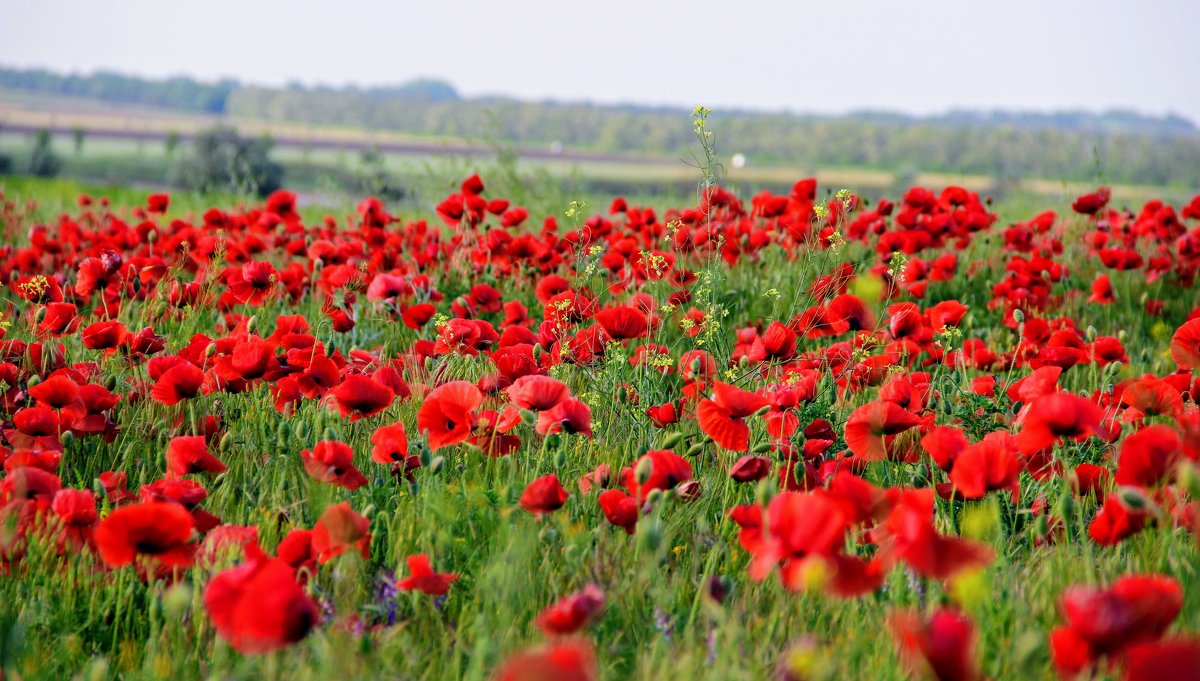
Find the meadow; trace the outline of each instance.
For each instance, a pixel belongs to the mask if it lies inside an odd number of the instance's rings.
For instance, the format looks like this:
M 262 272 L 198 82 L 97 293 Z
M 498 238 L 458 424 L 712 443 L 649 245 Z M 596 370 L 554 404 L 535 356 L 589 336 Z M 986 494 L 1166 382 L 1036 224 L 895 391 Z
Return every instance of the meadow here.
M 0 490 L 0 679 L 787 679 L 1200 679 L 1200 295 L 1200 196 L 1175 203 L 1128 199 L 1096 186 L 1058 202 L 999 204 L 965 186 L 913 186 L 892 197 L 798 178 L 787 190 L 740 196 L 720 185 L 701 110 L 696 117 L 700 182 L 696 195 L 663 207 L 620 197 L 561 199 L 520 193 L 518 182 L 465 172 L 434 201 L 400 210 L 369 196 L 346 212 L 303 207 L 284 189 L 263 200 L 1 178 L 0 271 L 6 285 L 0 335 L 4 475 Z

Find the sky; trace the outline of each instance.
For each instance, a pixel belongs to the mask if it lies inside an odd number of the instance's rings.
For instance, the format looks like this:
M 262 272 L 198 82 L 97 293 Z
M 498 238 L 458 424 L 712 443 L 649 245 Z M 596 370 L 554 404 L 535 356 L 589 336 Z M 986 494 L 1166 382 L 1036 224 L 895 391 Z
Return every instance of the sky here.
M 1176 113 L 1200 122 L 1200 3 L 1195 0 L 1002 0 L 828 0 L 821 2 L 774 0 L 591 0 L 371 2 L 360 0 L 314 3 L 301 0 L 0 0 L 0 64 L 77 72 L 105 69 L 152 77 L 188 75 L 206 80 L 226 76 L 254 84 L 395 84 L 419 77 L 445 78 L 466 95 L 499 94 L 526 98 L 832 113 L 869 108 L 929 115 L 957 107 L 1035 110 L 1130 108 L 1148 114 Z

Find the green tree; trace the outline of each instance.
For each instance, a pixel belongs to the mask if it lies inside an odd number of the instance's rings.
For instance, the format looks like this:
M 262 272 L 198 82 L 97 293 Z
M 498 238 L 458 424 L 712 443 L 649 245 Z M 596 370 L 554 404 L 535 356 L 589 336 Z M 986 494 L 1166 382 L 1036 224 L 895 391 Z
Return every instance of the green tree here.
M 61 161 L 52 148 L 52 140 L 50 131 L 45 128 L 36 132 L 35 139 L 28 166 L 28 174 L 39 177 L 55 177 L 61 169 Z
M 270 159 L 271 141 L 265 136 L 254 140 L 242 138 L 233 127 L 219 126 L 201 132 L 195 137 L 192 155 L 176 166 L 172 175 L 173 184 L 200 191 L 229 191 L 264 196 L 281 187 L 283 176 L 283 166 Z

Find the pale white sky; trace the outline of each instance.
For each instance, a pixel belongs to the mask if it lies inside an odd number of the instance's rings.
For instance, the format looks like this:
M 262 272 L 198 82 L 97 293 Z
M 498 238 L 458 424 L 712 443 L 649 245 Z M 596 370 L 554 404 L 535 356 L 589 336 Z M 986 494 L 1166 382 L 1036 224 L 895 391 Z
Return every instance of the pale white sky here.
M 189 75 L 206 79 L 227 76 L 254 83 L 388 84 L 423 76 L 448 79 L 466 95 L 505 94 L 519 97 L 824 112 L 871 107 L 929 114 L 953 107 L 1035 109 L 1124 107 L 1155 114 L 1174 112 L 1200 122 L 1200 0 L 1000 0 L 828 0 L 821 2 L 774 0 L 671 1 L 661 0 L 434 0 L 423 2 L 224 0 L 0 0 L 0 64 L 82 71 L 104 68 L 148 76 Z

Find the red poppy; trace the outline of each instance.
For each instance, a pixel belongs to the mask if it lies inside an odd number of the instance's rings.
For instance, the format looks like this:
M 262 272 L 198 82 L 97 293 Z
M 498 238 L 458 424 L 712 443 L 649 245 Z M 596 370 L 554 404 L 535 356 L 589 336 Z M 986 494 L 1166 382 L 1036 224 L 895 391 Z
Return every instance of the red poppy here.
M 1200 316 L 1186 322 L 1179 327 L 1173 335 L 1170 347 L 1171 354 L 1180 370 L 1190 370 L 1200 367 Z
M 535 620 L 535 624 L 548 636 L 572 634 L 580 630 L 597 617 L 605 605 L 605 594 L 596 584 L 589 584 L 581 590 L 564 597 L 542 611 Z
M 1100 188 L 1095 192 L 1082 195 L 1075 199 L 1072 205 L 1072 209 L 1077 213 L 1085 215 L 1094 215 L 1106 206 L 1111 196 L 1111 189 L 1105 186 Z
M 405 591 L 416 590 L 429 595 L 443 595 L 447 593 L 452 583 L 460 576 L 456 573 L 435 573 L 432 568 L 430 560 L 426 553 L 409 556 L 406 560 L 409 570 L 409 576 L 398 581 L 396 585 L 398 589 Z
M 315 445 L 312 450 L 302 450 L 300 456 L 306 471 L 313 479 L 352 491 L 366 484 L 367 480 L 353 464 L 353 449 L 347 444 L 335 441 L 322 441 Z
M 905 490 L 896 495 L 894 506 L 883 524 L 871 532 L 884 557 L 901 559 L 919 574 L 936 579 L 946 579 L 967 570 L 980 568 L 990 563 L 994 554 L 988 546 L 954 537 L 939 535 L 934 526 L 934 490 L 926 489 Z
M 146 204 L 148 212 L 161 214 L 166 212 L 169 206 L 170 200 L 169 194 L 163 193 L 155 193 L 148 195 Z
M 1003 440 L 991 438 L 965 448 L 956 458 L 949 476 L 956 493 L 964 499 L 970 500 L 983 498 L 989 491 L 1005 489 L 1011 490 L 1015 502 L 1018 492 L 1021 463 L 1016 454 Z
M 731 467 L 729 476 L 737 482 L 754 482 L 762 479 L 769 474 L 771 466 L 770 459 L 758 456 L 743 456 Z
M 1141 531 L 1150 519 L 1150 512 L 1143 508 L 1131 508 L 1125 504 L 1117 494 L 1109 494 L 1104 500 L 1100 510 L 1093 518 L 1088 527 L 1088 532 L 1093 541 L 1102 546 L 1111 546 L 1119 544 L 1127 538 Z
M 1031 454 L 1052 446 L 1061 438 L 1070 438 L 1080 442 L 1095 433 L 1103 416 L 1103 410 L 1092 401 L 1068 392 L 1057 392 L 1039 397 L 1032 402 L 1016 438 L 1016 442 L 1022 453 Z
M 949 426 L 936 426 L 923 436 L 920 441 L 921 446 L 933 459 L 942 470 L 950 471 L 957 456 L 970 445 L 969 441 L 966 435 L 959 429 Z
M 181 477 L 189 474 L 203 472 L 220 473 L 227 470 L 226 465 L 208 451 L 207 443 L 203 436 L 186 436 L 173 438 L 169 443 L 166 454 L 167 472 L 174 477 Z
M 564 400 L 547 410 L 539 413 L 535 428 L 536 432 L 543 435 L 561 432 L 569 434 L 582 434 L 590 437 L 592 435 L 591 424 L 592 419 L 590 407 L 580 400 L 572 397 Z
M 1151 487 L 1160 483 L 1170 474 L 1182 451 L 1182 440 L 1174 429 L 1166 425 L 1156 424 L 1147 427 L 1131 435 L 1122 443 L 1115 478 L 1117 484 Z
M 373 446 L 371 457 L 372 461 L 383 464 L 405 463 L 408 458 L 408 441 L 405 426 L 401 421 L 388 426 L 381 426 L 372 434 L 371 439 Z
M 559 380 L 552 377 L 540 375 L 526 375 L 516 379 L 507 390 L 507 394 L 513 405 L 520 409 L 525 409 L 537 412 L 545 411 L 551 409 L 566 399 L 570 397 L 570 392 L 566 385 Z
M 1183 593 L 1178 582 L 1171 577 L 1155 575 L 1130 575 L 1119 579 L 1107 588 L 1096 586 L 1074 586 L 1064 591 L 1061 602 L 1066 624 L 1051 633 L 1051 647 L 1055 666 L 1062 672 L 1069 675 L 1077 674 L 1101 656 L 1115 656 L 1132 646 L 1157 640 L 1178 616 L 1183 606 Z
M 1121 681 L 1163 681 L 1167 679 L 1174 681 L 1200 681 L 1200 641 L 1193 639 L 1178 639 L 1132 645 L 1126 649 L 1123 656 L 1125 670 Z
M 170 406 L 199 395 L 204 382 L 204 373 L 194 365 L 186 361 L 181 361 L 160 374 L 150 391 L 151 397 L 162 404 Z
M 79 398 L 79 385 L 66 376 L 61 374 L 57 374 L 29 388 L 28 393 L 42 406 L 57 410 L 74 404 Z
M 916 612 L 895 613 L 888 620 L 903 659 L 914 674 L 929 674 L 940 681 L 971 681 L 980 678 L 975 659 L 975 635 L 973 622 L 963 614 L 951 609 L 940 608 L 927 618 Z
M 94 535 L 98 550 L 105 563 L 111 567 L 120 567 L 132 563 L 139 557 L 147 559 L 161 569 L 185 568 L 191 565 L 196 547 L 191 541 L 194 528 L 193 517 L 183 505 L 167 502 L 145 502 L 120 507 L 113 511 L 98 524 Z
M 701 399 L 696 408 L 697 421 L 702 431 L 710 437 L 722 448 L 733 451 L 745 451 L 749 449 L 750 427 L 744 422 L 746 418 L 756 413 L 769 405 L 769 401 L 757 393 L 746 391 L 716 380 L 713 384 L 713 399 Z
M 270 263 L 258 261 L 252 261 L 243 265 L 240 269 L 234 270 L 228 279 L 229 290 L 237 302 L 254 306 L 262 305 L 265 299 L 278 287 L 279 273 Z
M 495 681 L 597 681 L 599 674 L 595 657 L 591 644 L 584 640 L 564 639 L 560 641 L 517 653 L 508 657 L 501 665 L 495 674 Z
M 348 417 L 353 421 L 378 414 L 392 404 L 395 394 L 392 389 L 368 376 L 360 374 L 350 374 L 331 392 L 343 418 Z
M 920 423 L 920 418 L 892 402 L 874 401 L 865 404 L 856 409 L 848 418 L 844 431 L 845 441 L 856 457 L 868 461 L 879 461 L 887 458 L 886 442 L 888 438 L 910 429 Z
M 363 558 L 369 557 L 371 535 L 369 531 L 369 521 L 354 511 L 347 501 L 327 507 L 312 530 L 312 548 L 321 564 L 326 563 L 348 551 L 354 550 L 360 553 Z
M 474 411 L 483 402 L 483 395 L 475 385 L 466 381 L 453 381 L 437 387 L 428 394 L 417 415 L 417 424 L 420 431 L 426 435 L 430 448 L 435 451 L 442 448 L 463 442 L 469 437 L 478 418 Z
M 528 484 L 520 498 L 520 506 L 527 511 L 539 517 L 562 507 L 565 503 L 569 495 L 561 484 L 556 474 L 553 473 L 536 479 Z
M 296 580 L 293 567 L 283 560 L 264 556 L 260 553 L 240 566 L 220 572 L 213 576 L 204 590 L 204 604 L 218 634 L 241 654 L 260 654 L 286 647 L 305 638 L 319 619 L 316 606 Z
M 622 471 L 622 483 L 631 495 L 641 502 L 651 490 L 658 489 L 666 492 L 683 482 L 691 480 L 693 473 L 691 465 L 687 460 L 668 450 L 652 450 L 636 460 L 631 468 L 627 468 Z
M 605 518 L 612 524 L 622 528 L 629 534 L 633 534 L 639 515 L 639 508 L 636 500 L 631 496 L 619 490 L 611 489 L 602 492 L 597 499 Z

